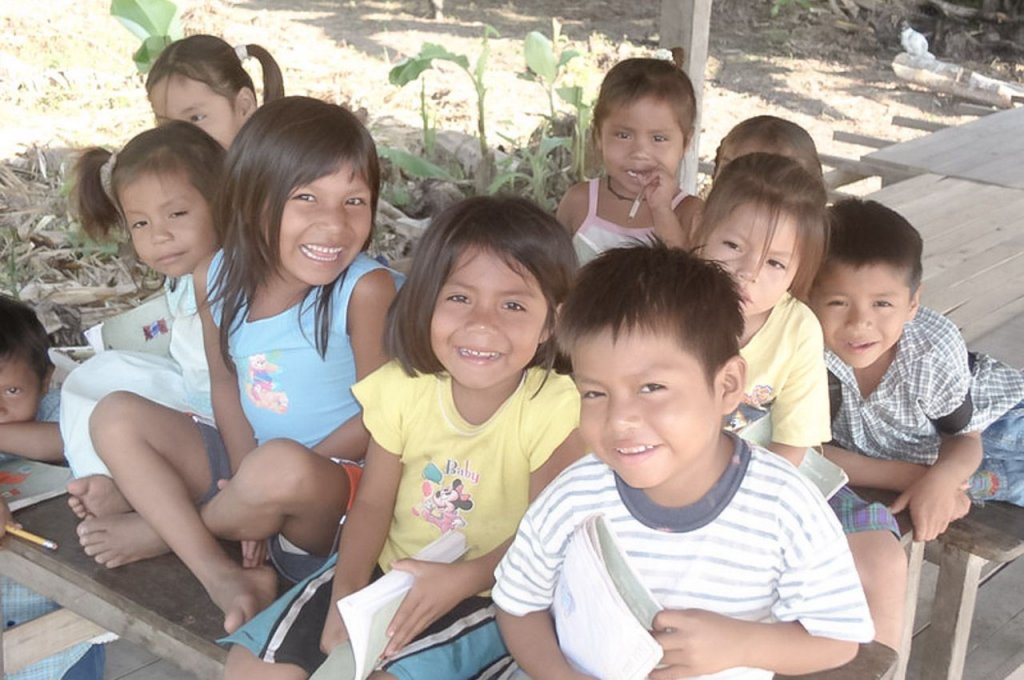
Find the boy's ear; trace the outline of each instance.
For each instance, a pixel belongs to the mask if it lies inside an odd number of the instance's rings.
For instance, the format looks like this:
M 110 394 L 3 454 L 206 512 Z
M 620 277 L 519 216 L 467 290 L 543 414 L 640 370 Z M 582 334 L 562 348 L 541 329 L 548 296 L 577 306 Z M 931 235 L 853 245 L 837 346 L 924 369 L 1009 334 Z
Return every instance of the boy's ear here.
M 914 319 L 920 308 L 920 302 L 922 286 L 923 285 L 919 284 L 916 291 L 913 292 L 910 299 L 910 303 L 907 320 L 908 322 Z
M 236 110 L 242 115 L 243 119 L 247 119 L 257 109 L 257 102 L 255 93 L 249 87 L 242 87 L 236 95 L 235 104 Z
M 715 390 L 721 404 L 721 411 L 722 415 L 730 414 L 738 407 L 744 396 L 746 381 L 746 362 L 741 356 L 735 355 L 726 362 L 719 370 L 715 379 Z

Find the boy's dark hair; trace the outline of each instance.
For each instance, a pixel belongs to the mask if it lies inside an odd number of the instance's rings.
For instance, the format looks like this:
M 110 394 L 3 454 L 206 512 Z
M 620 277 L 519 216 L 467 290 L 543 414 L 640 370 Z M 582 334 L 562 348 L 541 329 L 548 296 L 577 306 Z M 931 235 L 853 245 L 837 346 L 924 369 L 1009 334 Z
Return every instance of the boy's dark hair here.
M 419 242 L 408 278 L 389 309 L 385 346 L 389 355 L 398 360 L 409 375 L 441 372 L 445 369 L 432 350 L 430 334 L 431 322 L 439 294 L 460 256 L 470 249 L 490 253 L 500 258 L 512 269 L 536 280 L 548 306 L 547 331 L 553 336 L 557 309 L 569 292 L 577 265 L 576 257 L 569 233 L 552 215 L 526 199 L 510 196 L 477 196 L 454 204 L 435 217 Z M 552 368 L 557 354 L 554 338 L 550 338 L 539 346 L 530 364 Z
M 169 76 L 179 76 L 205 84 L 217 94 L 233 102 L 241 88 L 247 88 L 257 95 L 252 79 L 245 70 L 235 48 L 216 36 L 197 34 L 175 41 L 162 50 L 148 74 L 146 81 L 147 92 L 151 92 L 155 85 Z M 264 104 L 284 96 L 283 80 L 280 68 L 268 51 L 257 44 L 246 44 L 246 54 L 259 61 L 263 76 Z
M 609 330 L 614 338 L 636 331 L 668 335 L 700 362 L 710 384 L 718 371 L 728 360 L 739 353 L 739 340 L 744 324 L 738 291 L 732 277 L 718 265 L 679 249 L 674 249 L 657 243 L 610 249 L 580 269 L 574 288 L 562 307 L 555 335 L 562 351 L 571 354 L 580 342 Z
M 52 366 L 48 354 L 50 344 L 45 330 L 35 313 L 29 306 L 9 296 L 0 295 L 0 361 L 18 360 L 27 362 L 42 382 Z
M 830 208 L 831 230 L 825 265 L 821 270 L 826 273 L 828 264 L 839 263 L 857 268 L 877 264 L 885 264 L 906 272 L 908 285 L 912 293 L 916 292 L 921 282 L 923 273 L 922 260 L 923 241 L 917 230 L 900 214 L 876 201 L 848 198 L 838 202 Z
M 229 365 L 228 337 L 243 321 L 244 311 L 259 289 L 281 268 L 280 233 L 285 204 L 295 189 L 348 167 L 354 175 L 363 179 L 370 190 L 371 236 L 378 203 L 380 180 L 379 162 L 374 139 L 356 116 L 345 108 L 309 97 L 289 96 L 266 104 L 255 111 L 242 127 L 230 148 L 225 163 L 225 178 L 216 205 L 217 224 L 223 229 L 224 259 L 216 284 L 211 286 L 209 299 L 223 302 L 220 342 L 222 353 Z M 333 283 L 317 287 L 314 307 L 315 346 L 322 357 L 326 354 L 331 321 Z
M 672 109 L 678 123 L 689 141 L 692 137 L 697 107 L 693 86 L 687 74 L 677 65 L 666 60 L 651 58 L 630 58 L 617 63 L 606 75 L 602 82 L 593 112 L 592 131 L 595 142 L 599 139 L 602 125 L 613 110 L 625 104 L 631 104 L 643 98 L 648 97 L 666 102 Z

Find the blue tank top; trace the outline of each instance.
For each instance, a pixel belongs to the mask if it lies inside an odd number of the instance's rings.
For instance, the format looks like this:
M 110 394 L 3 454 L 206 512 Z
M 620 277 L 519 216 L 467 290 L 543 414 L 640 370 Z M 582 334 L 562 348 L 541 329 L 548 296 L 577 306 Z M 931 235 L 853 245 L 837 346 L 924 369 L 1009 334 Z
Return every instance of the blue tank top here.
M 350 390 L 356 379 L 356 365 L 347 328 L 348 305 L 355 286 L 365 274 L 385 267 L 361 253 L 334 285 L 330 334 L 326 355 L 321 357 L 315 345 L 315 290 L 311 290 L 301 304 L 268 318 L 240 323 L 229 336 L 229 351 L 236 370 L 242 408 L 260 445 L 273 438 L 288 438 L 312 448 L 345 422 L 360 413 L 360 407 Z M 223 251 L 219 251 L 212 260 L 208 276 L 209 290 L 216 291 L 216 281 L 223 263 Z M 222 316 L 222 303 L 213 305 L 212 314 L 219 326 Z M 402 282 L 398 273 L 389 270 L 397 286 Z

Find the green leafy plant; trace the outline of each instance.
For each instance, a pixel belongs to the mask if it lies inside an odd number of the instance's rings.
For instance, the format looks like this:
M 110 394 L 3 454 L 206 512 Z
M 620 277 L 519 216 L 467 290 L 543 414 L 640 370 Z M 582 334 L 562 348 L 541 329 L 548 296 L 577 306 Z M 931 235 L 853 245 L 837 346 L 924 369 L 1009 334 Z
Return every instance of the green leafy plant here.
M 387 160 L 411 177 L 420 178 L 434 178 L 454 182 L 458 181 L 456 177 L 446 170 L 423 157 L 414 155 L 403 150 L 384 146 L 378 146 L 378 155 L 383 159 Z
M 524 55 L 528 71 L 520 76 L 541 84 L 546 91 L 549 107 L 549 128 L 555 122 L 557 115 L 555 95 L 574 109 L 573 135 L 569 146 L 573 159 L 571 173 L 576 180 L 582 179 L 585 173 L 587 140 L 592 114 L 592 102 L 585 97 L 583 86 L 577 85 L 558 87 L 558 82 L 565 74 L 567 66 L 581 54 L 577 50 L 562 48 L 561 23 L 552 18 L 552 38 L 535 31 L 528 33 L 524 41 Z
M 169 0 L 111 0 L 111 15 L 130 31 L 134 35 L 141 40 L 142 44 L 132 57 L 140 73 L 147 73 L 162 50 L 172 42 L 183 37 L 179 8 Z
M 782 10 L 789 6 L 795 5 L 803 9 L 810 9 L 812 3 L 811 0 L 772 0 L 772 6 L 770 10 L 770 15 L 773 17 L 777 17 Z
M 389 72 L 389 80 L 391 84 L 401 87 L 419 78 L 422 73 L 432 67 L 435 61 L 442 61 L 456 64 L 471 80 L 476 94 L 477 106 L 477 134 L 481 155 L 481 164 L 476 173 L 478 189 L 487 187 L 494 172 L 493 156 L 487 143 L 486 114 L 485 102 L 487 89 L 484 79 L 490 55 L 489 37 L 497 37 L 498 33 L 493 27 L 485 26 L 480 52 L 472 67 L 467 56 L 451 52 L 442 46 L 432 43 L 425 43 L 417 55 L 403 59 Z M 421 93 L 421 110 L 425 98 Z
M 517 149 L 523 160 L 511 155 L 507 160 L 505 166 L 488 188 L 488 193 L 495 193 L 507 185 L 515 186 L 519 182 L 524 183 L 532 200 L 543 207 L 550 209 L 554 207 L 550 185 L 553 178 L 561 176 L 562 170 L 553 154 L 558 148 L 568 148 L 571 140 L 567 137 L 547 136 L 545 129 L 542 125 L 540 138 L 538 144 L 528 144 Z M 527 172 L 520 169 L 524 161 Z M 508 142 L 515 143 L 512 139 L 506 138 Z
M 581 54 L 575 49 L 561 49 L 561 25 L 556 18 L 552 18 L 552 39 L 536 31 L 529 32 L 524 40 L 524 55 L 528 71 L 521 76 L 539 83 L 544 87 L 547 94 L 550 116 L 552 120 L 556 117 L 555 96 L 555 85 L 565 66 Z

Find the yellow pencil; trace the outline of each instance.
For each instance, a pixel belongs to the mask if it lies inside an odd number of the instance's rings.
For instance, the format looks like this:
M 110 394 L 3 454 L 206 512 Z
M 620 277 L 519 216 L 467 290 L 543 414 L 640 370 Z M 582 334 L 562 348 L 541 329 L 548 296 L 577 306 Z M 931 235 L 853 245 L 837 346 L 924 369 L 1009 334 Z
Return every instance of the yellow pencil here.
M 56 542 L 44 538 L 20 528 L 8 522 L 5 526 L 6 532 L 35 544 L 51 550 L 57 550 L 58 546 Z

